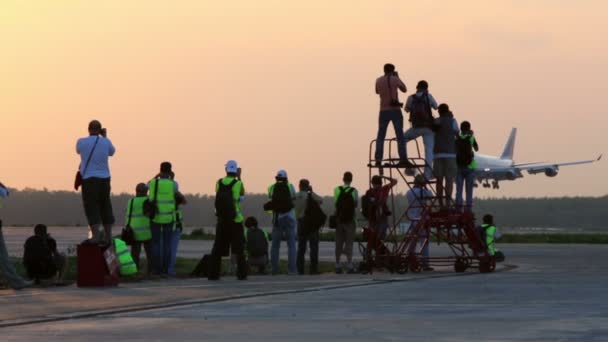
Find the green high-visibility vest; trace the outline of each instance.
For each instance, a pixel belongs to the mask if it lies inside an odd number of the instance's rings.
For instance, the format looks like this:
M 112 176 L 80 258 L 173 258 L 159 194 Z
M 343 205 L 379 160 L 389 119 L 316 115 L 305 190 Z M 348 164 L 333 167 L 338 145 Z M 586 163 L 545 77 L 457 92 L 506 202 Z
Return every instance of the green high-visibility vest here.
M 137 266 L 134 262 L 130 252 L 126 244 L 123 240 L 116 238 L 114 241 L 115 249 L 119 264 L 119 274 L 125 276 L 132 275 L 137 273 Z
M 485 240 L 488 249 L 488 253 L 493 256 L 495 254 L 496 250 L 495 243 L 495 239 L 496 227 L 492 225 L 484 224 L 482 224 L 482 229 L 486 230 L 485 231 Z
M 127 212 L 125 222 L 128 222 L 133 231 L 135 240 L 138 241 L 147 241 L 151 239 L 150 221 L 149 217 L 145 216 L 143 212 L 143 204 L 147 199 L 147 197 L 137 197 L 130 199 L 127 205 Z
M 175 222 L 175 214 L 176 208 L 175 197 L 174 182 L 170 179 L 155 179 L 150 182 L 149 196 L 151 200 L 156 200 L 158 210 L 156 216 L 151 220 L 155 223 L 164 224 Z M 153 197 L 156 192 L 156 187 L 158 184 L 158 189 L 156 198 Z
M 463 139 L 468 138 L 470 142 L 471 143 L 471 149 L 475 142 L 475 138 L 473 135 L 469 134 L 460 134 L 460 137 Z M 473 156 L 473 161 L 467 166 L 469 169 L 473 169 L 477 168 L 478 163 L 477 162 Z M 473 153 L 475 153 L 474 151 Z

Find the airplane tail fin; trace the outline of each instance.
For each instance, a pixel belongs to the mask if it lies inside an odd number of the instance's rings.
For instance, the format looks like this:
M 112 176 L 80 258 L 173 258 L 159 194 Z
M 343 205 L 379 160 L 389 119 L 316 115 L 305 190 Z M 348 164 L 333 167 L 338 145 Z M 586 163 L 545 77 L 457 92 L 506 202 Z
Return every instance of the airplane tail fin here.
M 513 160 L 514 150 L 515 143 L 517 130 L 516 128 L 512 128 L 511 132 L 508 139 L 503 151 L 502 156 L 501 154 L 500 159 L 511 160 Z

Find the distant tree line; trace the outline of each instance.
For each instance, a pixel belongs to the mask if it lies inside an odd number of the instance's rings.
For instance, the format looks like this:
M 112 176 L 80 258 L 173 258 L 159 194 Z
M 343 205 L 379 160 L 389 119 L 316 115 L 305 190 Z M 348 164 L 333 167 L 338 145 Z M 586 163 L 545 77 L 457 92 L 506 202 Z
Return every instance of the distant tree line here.
M 521 198 L 477 199 L 475 203 L 477 217 L 486 213 L 492 213 L 501 227 L 540 227 L 602 229 L 607 227 L 608 215 L 608 195 L 601 197 Z M 25 189 L 23 190 L 12 190 L 9 199 L 2 201 L 3 207 L 0 211 L 0 216 L 6 226 L 31 226 L 37 223 L 44 223 L 50 226 L 87 226 L 83 211 L 80 193 L 69 191 L 56 191 Z M 211 227 L 215 225 L 214 204 L 214 196 L 196 194 L 186 196 L 188 204 L 183 207 L 186 225 L 194 227 Z M 263 211 L 263 204 L 268 201 L 267 196 L 260 194 L 249 194 L 241 205 L 245 216 L 256 216 L 262 225 L 266 227 L 271 225 L 271 217 Z M 123 194 L 112 195 L 112 202 L 117 225 L 123 225 L 126 204 L 131 195 Z M 407 201 L 402 194 L 394 197 L 394 203 L 390 203 L 395 214 L 401 214 L 407 206 Z M 333 199 L 325 196 L 323 206 L 326 213 L 333 214 Z

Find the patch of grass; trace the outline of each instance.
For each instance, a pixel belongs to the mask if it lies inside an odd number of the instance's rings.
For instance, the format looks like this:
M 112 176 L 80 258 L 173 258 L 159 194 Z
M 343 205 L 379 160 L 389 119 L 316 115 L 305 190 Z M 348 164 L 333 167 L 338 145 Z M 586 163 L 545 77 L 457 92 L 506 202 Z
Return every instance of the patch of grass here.
M 505 234 L 496 242 L 501 243 L 544 243 L 567 244 L 608 244 L 608 234 Z

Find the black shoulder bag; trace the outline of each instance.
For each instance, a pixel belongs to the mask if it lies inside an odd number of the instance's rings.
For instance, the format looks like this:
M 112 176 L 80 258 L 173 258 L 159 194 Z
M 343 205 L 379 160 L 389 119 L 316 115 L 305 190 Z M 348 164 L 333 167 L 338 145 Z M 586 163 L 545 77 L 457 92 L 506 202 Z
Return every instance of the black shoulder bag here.
M 83 180 L 80 170 L 78 170 L 75 177 L 74 185 L 74 189 L 77 191 L 82 184 Z M 86 171 L 90 162 L 92 156 L 98 142 L 99 138 L 99 136 L 97 136 L 96 140 L 87 160 L 83 173 L 86 173 Z
M 121 240 L 122 240 L 128 245 L 132 245 L 135 241 L 134 233 L 133 230 L 130 225 L 132 215 L 134 199 L 130 199 L 129 209 L 129 213 L 125 227 L 122 229 L 121 236 Z

